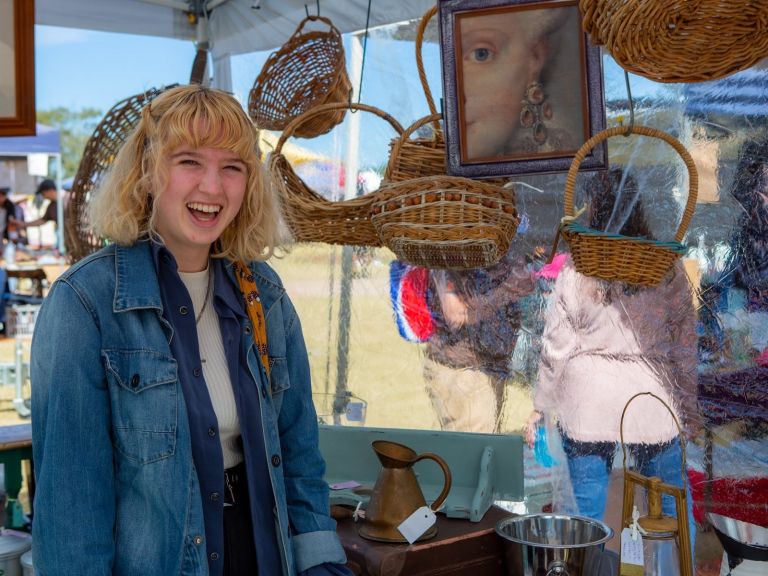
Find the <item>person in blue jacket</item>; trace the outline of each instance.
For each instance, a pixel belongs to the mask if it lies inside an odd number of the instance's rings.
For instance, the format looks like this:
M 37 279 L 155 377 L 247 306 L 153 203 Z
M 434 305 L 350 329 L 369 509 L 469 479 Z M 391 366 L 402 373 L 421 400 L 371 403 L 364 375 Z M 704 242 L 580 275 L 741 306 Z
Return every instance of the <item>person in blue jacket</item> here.
M 37 482 L 33 526 L 35 571 L 39 575 L 261 575 L 350 575 L 329 506 L 305 345 L 298 317 L 276 273 L 265 262 L 278 241 L 278 215 L 257 154 L 257 131 L 237 101 L 228 94 L 197 85 L 169 89 L 143 109 L 140 121 L 115 158 L 110 172 L 91 203 L 90 220 L 95 234 L 110 241 L 109 245 L 71 267 L 54 283 L 37 319 L 31 363 L 34 462 Z

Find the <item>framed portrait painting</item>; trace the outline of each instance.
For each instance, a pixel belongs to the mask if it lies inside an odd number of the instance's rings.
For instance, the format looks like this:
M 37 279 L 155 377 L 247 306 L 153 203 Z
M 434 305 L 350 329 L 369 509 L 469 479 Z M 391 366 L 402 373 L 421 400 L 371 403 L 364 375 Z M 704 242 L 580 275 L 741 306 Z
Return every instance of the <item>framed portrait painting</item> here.
M 36 130 L 34 48 L 34 0 L 0 0 L 0 86 L 0 136 L 15 136 L 34 135 Z
M 444 91 L 443 109 L 445 122 L 448 170 L 450 174 L 475 178 L 513 176 L 519 174 L 567 171 L 576 152 L 585 141 L 605 127 L 605 114 L 602 71 L 599 48 L 590 45 L 581 27 L 578 0 L 439 0 L 439 11 Z M 605 168 L 606 149 L 603 143 L 595 147 L 581 164 L 582 170 Z

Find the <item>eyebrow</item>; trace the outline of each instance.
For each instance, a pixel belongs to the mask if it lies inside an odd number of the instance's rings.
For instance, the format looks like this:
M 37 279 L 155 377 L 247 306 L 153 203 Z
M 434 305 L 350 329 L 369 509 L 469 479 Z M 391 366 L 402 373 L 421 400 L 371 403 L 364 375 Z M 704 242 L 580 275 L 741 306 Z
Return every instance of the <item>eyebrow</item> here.
M 193 149 L 182 149 L 170 155 L 171 159 L 177 158 L 181 156 L 191 156 L 199 159 L 202 155 Z M 246 162 L 237 155 L 233 153 L 231 156 L 224 158 L 224 162 L 236 162 L 241 164 L 246 165 Z

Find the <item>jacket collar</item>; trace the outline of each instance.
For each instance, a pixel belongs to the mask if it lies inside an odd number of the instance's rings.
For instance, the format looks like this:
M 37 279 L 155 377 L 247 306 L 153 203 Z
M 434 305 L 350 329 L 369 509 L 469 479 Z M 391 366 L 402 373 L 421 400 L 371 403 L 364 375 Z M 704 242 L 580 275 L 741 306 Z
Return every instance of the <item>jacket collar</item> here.
M 123 246 L 117 245 L 115 249 L 115 260 L 116 280 L 113 306 L 114 312 L 119 312 L 139 308 L 154 308 L 162 310 L 162 301 L 154 262 L 149 241 L 140 241 L 130 246 Z

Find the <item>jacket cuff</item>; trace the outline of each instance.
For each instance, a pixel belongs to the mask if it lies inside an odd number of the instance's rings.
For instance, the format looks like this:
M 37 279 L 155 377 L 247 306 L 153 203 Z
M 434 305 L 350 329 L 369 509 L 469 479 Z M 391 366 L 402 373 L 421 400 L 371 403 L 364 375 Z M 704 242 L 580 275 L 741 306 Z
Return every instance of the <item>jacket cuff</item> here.
M 346 554 L 335 531 L 316 531 L 292 536 L 294 556 L 297 572 L 301 572 L 311 567 L 328 562 L 342 564 L 346 563 Z

